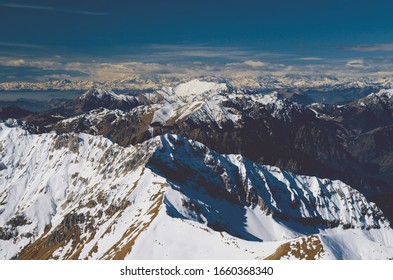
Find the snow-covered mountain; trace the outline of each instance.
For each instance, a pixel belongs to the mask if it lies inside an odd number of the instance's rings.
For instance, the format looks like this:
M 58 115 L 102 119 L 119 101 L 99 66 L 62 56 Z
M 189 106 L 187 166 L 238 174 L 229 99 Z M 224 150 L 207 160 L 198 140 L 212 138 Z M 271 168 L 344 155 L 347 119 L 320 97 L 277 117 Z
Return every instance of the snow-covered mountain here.
M 161 259 L 253 258 L 360 259 L 384 259 L 393 257 L 393 232 L 388 221 L 379 208 L 360 193 L 342 182 L 293 174 L 271 166 L 260 165 L 241 156 L 220 154 L 197 142 L 172 134 L 160 135 L 135 146 L 121 147 L 104 137 L 80 133 L 54 133 L 32 134 L 15 124 L 0 124 L 0 258 L 42 259 Z
M 200 77 L 212 81 L 225 81 L 235 87 L 256 90 L 282 90 L 285 92 L 287 90 L 305 92 L 326 92 L 325 96 L 329 97 L 339 92 L 353 93 L 360 89 L 375 88 L 393 88 L 393 82 L 390 76 L 384 77 L 379 76 L 363 78 L 357 77 L 322 75 L 318 74 L 312 75 L 297 74 L 279 75 L 264 74 L 260 76 L 244 76 L 236 74 L 229 78 L 227 70 L 224 77 L 219 74 Z M 0 91 L 70 91 L 74 90 L 81 91 L 85 91 L 93 87 L 99 87 L 110 88 L 116 90 L 126 90 L 133 89 L 138 91 L 159 89 L 163 86 L 169 87 L 181 83 L 189 81 L 190 77 L 187 72 L 183 75 L 177 75 L 171 76 L 166 73 L 163 75 L 153 75 L 148 77 L 139 75 L 129 75 L 127 78 L 119 79 L 94 81 L 90 80 L 53 80 L 45 82 L 28 82 L 24 81 L 6 82 L 0 82 Z
M 393 124 L 393 89 L 386 90 L 384 89 L 370 94 L 362 98 L 344 105 L 329 105 L 313 104 L 309 107 L 318 112 L 316 114 L 322 114 L 330 118 L 346 124 L 347 126 L 356 131 L 361 133 L 370 131 L 376 128 Z
M 57 109 L 70 110 L 76 112 L 87 112 L 91 110 L 99 108 L 113 109 L 126 110 L 124 111 L 130 110 L 136 106 L 140 105 L 137 97 L 120 94 L 116 94 L 112 91 L 101 88 L 91 88 L 75 100 L 70 101 L 63 105 Z
M 251 108 L 256 106 L 262 107 L 271 114 L 274 118 L 281 118 L 290 120 L 292 112 L 297 109 L 297 105 L 289 101 L 275 92 L 265 95 L 240 90 L 236 90 L 225 84 L 218 84 L 210 82 L 205 82 L 197 80 L 193 80 L 186 83 L 181 84 L 174 88 L 164 88 L 156 93 L 162 96 L 163 102 L 159 109 L 155 111 L 151 123 L 153 126 L 157 124 L 165 126 L 184 121 L 188 121 L 196 124 L 207 123 L 212 123 L 218 125 L 221 129 L 225 123 L 230 123 L 235 126 L 244 116 L 248 114 Z
M 365 106 L 366 104 L 363 103 L 377 103 L 380 102 L 385 104 L 388 106 L 393 106 L 393 101 L 392 103 L 393 97 L 393 89 L 383 89 L 375 93 L 372 93 L 364 98 L 358 101 L 357 101 L 361 106 Z M 362 103 L 365 105 L 360 104 Z
M 30 116 L 27 121 L 40 128 L 39 132 L 48 132 L 54 130 L 61 132 L 81 132 L 105 136 L 124 147 L 141 143 L 155 136 L 168 133 L 181 135 L 200 142 L 221 153 L 239 153 L 257 162 L 276 166 L 297 173 L 339 179 L 356 188 L 381 207 L 389 218 L 393 220 L 393 208 L 390 202 L 393 195 L 393 164 L 390 159 L 393 152 L 390 142 L 393 132 L 393 111 L 383 103 L 366 107 L 361 105 L 361 100 L 344 105 L 328 105 L 316 104 L 305 106 L 293 102 L 274 91 L 264 94 L 232 87 L 228 84 L 194 80 L 172 87 L 165 87 L 152 93 L 145 93 L 134 96 L 129 96 L 111 93 L 112 100 L 135 99 L 135 103 L 128 107 L 117 107 L 117 102 L 109 101 L 100 107 L 98 102 L 88 102 L 93 110 L 81 110 L 80 105 L 73 103 L 67 104 L 69 110 L 74 111 L 74 115 L 61 118 L 46 115 Z
M 151 128 L 155 127 L 192 126 L 208 126 L 222 129 L 227 126 L 238 127 L 242 125 L 244 119 L 257 119 L 264 115 L 287 122 L 291 122 L 293 117 L 308 114 L 313 115 L 310 110 L 290 101 L 275 92 L 263 95 L 255 92 L 236 90 L 225 84 L 220 84 L 195 80 L 172 87 L 165 87 L 152 94 L 143 94 L 136 97 L 118 94 L 100 89 L 93 89 L 87 92 L 75 101 L 69 102 L 65 107 L 76 112 L 84 112 L 84 114 L 77 115 L 55 124 L 55 129 L 62 130 L 70 126 L 74 128 L 83 124 L 84 128 L 94 127 L 103 120 L 103 107 L 109 115 L 113 115 L 112 110 L 123 110 L 124 114 L 109 117 L 112 121 L 129 116 L 129 118 L 139 118 Z M 84 131 L 82 127 L 78 131 Z M 125 106 L 122 102 L 127 102 Z

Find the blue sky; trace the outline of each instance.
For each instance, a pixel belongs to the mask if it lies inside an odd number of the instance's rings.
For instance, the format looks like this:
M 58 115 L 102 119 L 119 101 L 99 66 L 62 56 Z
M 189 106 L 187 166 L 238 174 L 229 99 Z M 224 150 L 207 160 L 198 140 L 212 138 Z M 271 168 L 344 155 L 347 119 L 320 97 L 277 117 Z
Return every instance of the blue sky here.
M 281 74 L 291 70 L 330 73 L 350 71 L 364 75 L 371 73 L 389 74 L 393 61 L 393 21 L 391 16 L 393 1 L 335 0 L 326 1 L 292 0 L 252 0 L 200 1 L 160 0 L 128 1 L 86 0 L 82 1 L 44 0 L 29 1 L 23 0 L 12 1 L 0 0 L 0 81 L 53 79 L 57 78 L 104 79 L 106 73 L 95 68 L 108 68 L 108 78 L 115 78 L 128 71 L 159 74 L 167 74 L 176 69 L 196 69 L 198 74 L 225 69 L 266 73 L 276 72 Z

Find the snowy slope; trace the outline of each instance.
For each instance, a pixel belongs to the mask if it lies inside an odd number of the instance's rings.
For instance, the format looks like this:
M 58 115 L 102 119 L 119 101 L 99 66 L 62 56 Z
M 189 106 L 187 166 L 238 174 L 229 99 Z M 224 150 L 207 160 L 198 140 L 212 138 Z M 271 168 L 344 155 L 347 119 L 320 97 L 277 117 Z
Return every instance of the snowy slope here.
M 151 123 L 165 125 L 171 118 L 173 123 L 178 120 L 183 119 L 189 115 L 200 110 L 204 111 L 213 121 L 220 122 L 225 119 L 225 115 L 220 118 L 219 114 L 223 115 L 221 108 L 217 106 L 217 102 L 213 102 L 216 96 L 227 92 L 231 89 L 225 84 L 218 84 L 211 82 L 205 82 L 197 80 L 192 80 L 192 81 L 178 85 L 177 87 L 172 87 L 164 88 L 156 93 L 163 97 L 163 106 L 154 112 L 153 118 Z
M 101 88 L 92 88 L 84 93 L 78 98 L 81 100 L 93 99 L 102 100 L 104 99 L 114 101 L 118 101 L 130 102 L 130 103 L 134 102 L 135 98 L 130 96 L 119 94 L 114 93 L 112 90 L 108 90 Z
M 366 106 L 367 103 L 383 103 L 389 106 L 393 106 L 393 89 L 387 89 L 389 90 L 383 89 L 378 92 L 374 93 L 372 93 L 364 98 L 359 100 L 358 103 L 361 103 L 362 106 Z
M 275 167 L 259 165 L 238 155 L 220 155 L 200 143 L 188 140 L 176 135 L 159 136 L 134 147 L 123 148 L 103 137 L 84 134 L 60 134 L 52 133 L 33 135 L 18 126 L 0 124 L 0 258 L 55 259 L 136 259 L 272 258 L 303 258 L 296 251 L 297 246 L 304 244 L 309 257 L 333 259 L 338 258 L 385 259 L 393 256 L 393 233 L 381 210 L 373 203 L 366 200 L 362 194 L 341 182 L 296 175 L 281 170 Z M 359 247 L 367 244 L 368 251 Z
M 275 92 L 265 95 L 238 90 L 237 91 L 225 84 L 218 84 L 210 82 L 205 82 L 197 80 L 193 80 L 189 82 L 181 84 L 174 88 L 164 88 L 156 93 L 162 96 L 163 102 L 154 113 L 151 125 L 171 125 L 174 123 L 188 120 L 198 125 L 202 123 L 212 123 L 217 124 L 220 128 L 226 123 L 230 123 L 236 126 L 240 119 L 249 113 L 253 107 L 261 107 L 268 111 L 274 118 L 283 119 L 290 121 L 291 115 L 294 111 L 301 111 L 300 106 L 286 99 Z
M 226 123 L 231 123 L 236 126 L 243 117 L 252 115 L 253 111 L 264 109 L 275 118 L 290 121 L 292 114 L 302 112 L 302 107 L 292 102 L 275 92 L 265 95 L 254 92 L 240 90 L 236 90 L 223 83 L 217 83 L 194 80 L 184 83 L 182 83 L 175 87 L 164 87 L 153 94 L 150 93 L 142 94 L 136 97 L 119 94 L 116 94 L 112 91 L 99 88 L 93 88 L 82 95 L 75 101 L 70 102 L 66 107 L 73 108 L 75 112 L 82 111 L 87 113 L 91 110 L 101 108 L 112 109 L 120 109 L 124 111 L 128 111 L 140 106 L 144 106 L 146 111 L 153 111 L 153 116 L 151 121 L 151 125 L 163 125 L 161 126 L 172 125 L 178 122 L 188 121 L 199 125 L 203 123 L 208 124 L 217 124 L 220 128 Z M 83 118 L 84 114 L 68 120 L 68 122 Z
M 229 87 L 223 83 L 218 84 L 213 82 L 209 82 L 201 81 L 195 79 L 185 83 L 180 84 L 175 87 L 164 87 L 161 92 L 168 95 L 173 95 L 187 99 L 200 98 L 201 96 L 205 96 L 209 94 L 229 91 Z

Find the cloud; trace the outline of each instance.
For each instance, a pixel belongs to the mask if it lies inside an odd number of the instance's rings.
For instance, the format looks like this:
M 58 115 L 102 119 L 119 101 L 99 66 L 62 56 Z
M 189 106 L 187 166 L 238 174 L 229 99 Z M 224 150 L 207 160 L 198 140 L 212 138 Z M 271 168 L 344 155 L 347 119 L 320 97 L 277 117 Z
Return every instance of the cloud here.
M 385 51 L 393 51 L 393 44 L 372 44 L 370 45 L 361 45 L 350 47 L 348 49 L 356 51 L 365 52 Z
M 286 58 L 292 56 L 293 54 L 265 52 L 258 49 L 230 46 L 212 46 L 200 44 L 177 44 L 173 45 L 169 44 L 164 44 L 156 45 L 154 44 L 146 47 L 146 52 L 143 53 L 144 61 L 158 62 L 163 63 L 169 63 L 175 61 L 188 61 L 193 60 L 193 62 L 212 61 L 228 64 L 229 63 L 243 63 L 249 61 L 252 65 L 253 61 L 258 63 L 267 60 L 272 60 Z
M 101 12 L 87 11 L 78 10 L 66 9 L 56 9 L 56 11 L 70 13 L 83 15 L 100 16 L 108 16 L 112 14 L 110 13 Z
M 24 4 L 4 3 L 0 3 L 0 6 L 7 7 L 7 8 L 24 9 L 40 10 L 45 11 L 61 12 L 68 13 L 84 15 L 100 16 L 104 16 L 111 15 L 108 13 L 90 11 L 85 11 L 72 9 L 56 7 L 46 6 L 28 5 Z
M 37 78 L 38 81 L 44 82 L 54 80 L 70 80 L 74 78 L 72 75 L 66 74 L 53 74 L 49 75 L 44 75 Z
M 81 88 L 86 89 L 94 83 L 103 84 L 107 82 L 113 88 L 147 90 L 156 89 L 162 86 L 169 86 L 196 78 L 212 81 L 225 81 L 236 87 L 253 88 L 261 88 L 261 83 L 266 86 L 279 87 L 289 85 L 299 87 L 334 83 L 342 78 L 346 80 L 351 78 L 356 79 L 364 77 L 368 79 L 378 79 L 383 76 L 393 76 L 393 59 L 379 58 L 380 59 L 360 58 L 349 60 L 336 60 L 330 63 L 306 64 L 289 64 L 264 62 L 264 67 L 253 67 L 244 63 L 196 63 L 192 62 L 158 63 L 131 61 L 116 61 L 110 60 L 106 61 L 92 60 L 70 60 L 60 57 L 54 57 L 40 60 L 36 59 L 21 59 L 0 57 L 0 65 L 13 65 L 17 71 L 17 67 L 34 67 L 27 76 L 27 81 L 34 81 L 47 84 L 51 87 L 53 81 L 65 79 L 70 80 Z M 11 79 L 17 83 L 23 81 L 19 76 Z
M 21 66 L 25 66 L 25 61 L 22 59 L 18 59 L 2 60 L 0 58 L 0 65 L 3 66 L 16 67 Z
M 42 81 L 46 78 L 53 79 L 59 72 L 68 74 L 72 73 L 73 79 L 79 79 L 75 73 L 79 73 L 79 76 L 84 79 L 104 81 L 113 80 L 126 79 L 131 76 L 141 76 L 149 78 L 162 77 L 181 79 L 194 78 L 204 76 L 238 77 L 243 76 L 257 77 L 264 71 L 271 73 L 278 71 L 282 71 L 283 65 L 266 63 L 259 61 L 249 60 L 245 62 L 229 64 L 221 63 L 195 63 L 192 61 L 185 61 L 166 63 L 138 62 L 134 61 L 121 62 L 111 61 L 97 61 L 93 60 L 89 61 L 72 61 L 59 57 L 55 57 L 43 59 L 20 59 L 16 58 L 0 57 L 0 66 L 15 67 L 13 68 L 24 67 L 28 67 L 37 70 L 37 79 Z M 47 73 L 52 70 L 53 74 Z M 41 77 L 38 77 L 41 73 Z
M 298 60 L 305 61 L 320 61 L 324 59 L 317 57 L 301 57 L 303 58 L 298 58 Z
M 194 44 L 196 45 L 184 44 L 178 45 L 151 45 L 147 47 L 148 52 L 144 55 L 145 59 L 156 62 L 170 62 L 174 60 L 178 61 L 201 60 L 210 60 L 212 59 L 224 61 L 223 60 L 229 61 L 228 60 L 243 60 L 253 55 L 253 51 L 245 49 L 232 47 L 225 47 L 209 46 Z
M 254 68 L 261 67 L 266 66 L 264 65 L 268 65 L 267 64 L 261 61 L 258 61 L 248 60 L 244 62 L 244 64 L 250 66 Z
M 315 57 L 289 57 L 285 60 L 264 59 L 253 56 L 252 52 L 230 48 L 217 48 L 200 46 L 200 49 L 189 46 L 177 47 L 156 50 L 168 56 L 164 59 L 156 59 L 158 55 L 155 51 L 133 56 L 118 56 L 106 59 L 96 57 L 89 60 L 85 57 L 68 57 L 56 56 L 36 58 L 26 56 L 20 57 L 0 56 L 0 66 L 4 66 L 7 72 L 11 66 L 10 74 L 20 73 L 18 79 L 22 80 L 26 72 L 36 79 L 41 81 L 66 78 L 73 80 L 81 80 L 102 81 L 130 79 L 130 77 L 148 79 L 153 81 L 174 80 L 186 80 L 191 78 L 208 77 L 216 77 L 224 79 L 255 79 L 259 77 L 272 75 L 277 76 L 291 75 L 295 77 L 320 75 L 321 76 L 331 75 L 352 76 L 368 76 L 387 75 L 393 71 L 393 59 L 385 57 L 378 58 L 362 57 L 350 59 L 321 60 Z M 193 50 L 199 50 L 198 54 L 203 54 L 209 57 L 224 56 L 224 59 L 178 59 L 176 49 L 190 56 Z M 314 63 L 298 63 L 298 59 L 306 61 L 317 61 Z M 227 55 L 233 56 L 227 59 Z
M 364 68 L 364 61 L 361 59 L 357 59 L 353 60 L 347 61 L 346 66 L 357 68 Z
M 47 6 L 42 6 L 28 5 L 22 4 L 4 3 L 0 3 L 0 6 L 2 6 L 10 8 L 28 9 L 43 10 L 54 10 L 54 8 Z
M 9 42 L 0 42 L 0 47 L 7 47 L 18 48 L 35 49 L 42 49 L 42 47 L 38 45 L 30 44 L 21 43 Z
M 2 66 L 15 67 L 29 67 L 36 68 L 44 70 L 53 70 L 61 68 L 62 64 L 59 62 L 55 60 L 48 60 L 50 59 L 43 60 L 37 60 L 19 59 L 15 59 L 1 58 L 0 56 L 0 65 Z

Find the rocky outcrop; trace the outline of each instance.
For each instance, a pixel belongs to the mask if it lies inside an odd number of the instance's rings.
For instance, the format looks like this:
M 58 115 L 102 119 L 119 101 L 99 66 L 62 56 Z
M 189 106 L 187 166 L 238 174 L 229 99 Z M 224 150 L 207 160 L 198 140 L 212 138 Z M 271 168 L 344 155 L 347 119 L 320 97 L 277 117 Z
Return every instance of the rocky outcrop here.
M 2 160 L 12 167 L 0 172 L 0 179 L 4 184 L 0 194 L 0 229 L 1 241 L 0 253 L 2 258 L 34 259 L 122 259 L 141 255 L 147 250 L 165 255 L 165 250 L 159 248 L 162 237 L 169 251 L 174 252 L 196 239 L 178 241 L 183 231 L 187 229 L 188 234 L 203 234 L 206 242 L 213 238 L 227 241 L 231 248 L 239 248 L 240 244 L 265 244 L 261 241 L 277 241 L 324 232 L 328 235 L 331 228 L 336 232 L 355 231 L 376 236 L 386 234 L 386 238 L 375 239 L 389 251 L 389 246 L 385 244 L 392 234 L 389 222 L 379 208 L 360 193 L 343 182 L 301 175 L 296 175 L 276 167 L 262 165 L 236 154 L 228 155 L 217 153 L 201 143 L 173 134 L 157 136 L 134 147 L 122 147 L 103 137 L 84 134 L 60 135 L 53 133 L 34 135 L 19 127 L 9 127 L 0 123 L 0 142 L 3 147 Z M 70 149 L 70 143 L 77 147 Z M 231 236 L 228 242 L 224 236 Z

